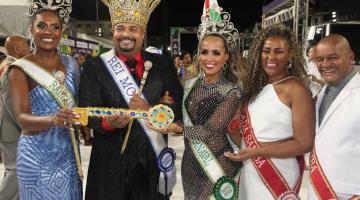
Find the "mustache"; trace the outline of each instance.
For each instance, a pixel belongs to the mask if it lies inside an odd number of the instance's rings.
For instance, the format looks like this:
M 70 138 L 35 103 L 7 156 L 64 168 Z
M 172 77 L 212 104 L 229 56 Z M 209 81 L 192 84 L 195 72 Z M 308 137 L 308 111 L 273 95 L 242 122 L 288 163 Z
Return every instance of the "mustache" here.
M 136 42 L 136 39 L 129 37 L 120 37 L 120 41 L 126 40 L 130 40 L 131 41 Z

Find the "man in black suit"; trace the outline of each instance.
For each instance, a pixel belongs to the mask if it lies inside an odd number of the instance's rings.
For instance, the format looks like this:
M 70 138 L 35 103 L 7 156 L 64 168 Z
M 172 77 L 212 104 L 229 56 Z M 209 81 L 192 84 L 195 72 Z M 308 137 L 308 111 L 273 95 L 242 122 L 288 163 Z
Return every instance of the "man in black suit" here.
M 156 0 L 142 1 L 130 1 L 134 3 L 114 3 L 110 1 L 106 4 L 109 8 L 113 27 L 113 39 L 114 49 L 84 63 L 84 68 L 81 78 L 79 97 L 80 106 L 126 108 L 146 110 L 160 102 L 165 93 L 170 95 L 174 101 L 170 106 L 175 114 L 175 120 L 181 116 L 182 89 L 176 74 L 175 67 L 170 64 L 169 60 L 160 55 L 147 52 L 142 49 L 144 39 L 146 31 L 147 20 L 153 10 L 160 1 Z M 130 200 L 134 199 L 138 200 L 145 199 L 150 200 L 169 199 L 172 187 L 176 181 L 174 170 L 164 173 L 160 172 L 158 165 L 159 149 L 163 148 L 167 142 L 165 137 L 157 132 L 159 141 L 149 137 L 149 132 L 142 120 L 135 120 L 131 130 L 127 146 L 124 153 L 120 152 L 129 125 L 129 116 L 112 115 L 102 119 L 89 119 L 88 127 L 94 129 L 94 138 L 89 167 L 85 199 L 107 200 L 124 199 Z M 144 72 L 144 64 L 147 60 L 152 63 L 141 95 L 132 92 L 138 90 L 139 82 Z

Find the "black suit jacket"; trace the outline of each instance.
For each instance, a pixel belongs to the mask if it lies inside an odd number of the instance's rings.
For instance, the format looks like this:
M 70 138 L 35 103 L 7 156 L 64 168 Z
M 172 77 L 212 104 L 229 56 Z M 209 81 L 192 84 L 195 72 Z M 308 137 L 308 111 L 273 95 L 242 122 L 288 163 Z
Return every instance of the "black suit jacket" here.
M 90 161 L 86 193 L 86 199 L 93 199 L 89 197 L 94 195 L 94 199 L 121 199 L 127 178 L 133 169 L 138 165 L 145 169 L 150 177 L 151 190 L 156 192 L 158 183 L 159 174 L 154 153 L 150 143 L 140 126 L 135 119 L 126 149 L 123 155 L 120 155 L 121 146 L 123 142 L 127 127 L 113 131 L 105 131 L 102 127 L 102 119 L 89 119 L 88 127 L 94 129 L 94 139 Z M 129 108 L 103 62 L 100 57 L 95 58 L 95 59 L 85 62 L 81 76 L 81 80 L 79 90 L 79 103 L 81 107 L 92 106 L 102 107 Z M 175 68 L 169 61 L 171 61 L 159 55 L 143 51 L 141 53 L 144 61 L 148 60 L 152 62 L 152 67 L 149 72 L 143 91 L 145 97 L 150 105 L 154 105 L 158 104 L 161 97 L 163 97 L 166 91 L 174 98 L 175 104 L 171 105 L 177 119 L 181 119 L 181 106 L 183 90 L 178 80 Z

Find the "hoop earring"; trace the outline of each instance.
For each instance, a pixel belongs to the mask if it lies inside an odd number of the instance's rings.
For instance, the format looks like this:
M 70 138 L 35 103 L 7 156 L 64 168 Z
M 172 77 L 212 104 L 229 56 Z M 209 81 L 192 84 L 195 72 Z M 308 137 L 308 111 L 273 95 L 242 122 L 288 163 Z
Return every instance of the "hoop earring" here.
M 31 38 L 30 43 L 30 48 L 31 50 L 35 50 L 36 49 L 36 45 L 33 39 L 34 38 Z
M 225 75 L 227 71 L 228 65 L 229 64 L 225 63 L 224 64 L 222 68 L 222 74 Z

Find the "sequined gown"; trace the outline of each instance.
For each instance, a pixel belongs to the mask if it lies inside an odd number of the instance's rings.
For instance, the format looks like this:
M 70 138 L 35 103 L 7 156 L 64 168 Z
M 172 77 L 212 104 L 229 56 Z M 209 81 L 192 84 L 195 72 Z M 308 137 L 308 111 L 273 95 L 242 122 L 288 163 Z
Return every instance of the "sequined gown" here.
M 52 128 L 33 136 L 26 135 L 22 134 L 19 141 L 17 152 L 17 174 L 18 178 L 20 199 L 23 200 L 78 200 L 82 199 L 82 184 L 77 173 L 76 163 L 74 157 L 70 135 L 65 128 Z M 39 85 L 32 89 L 29 93 L 32 114 L 40 116 L 54 115 L 59 110 L 59 106 L 48 91 Z M 66 86 L 71 92 L 74 97 L 77 93 L 79 77 L 77 66 L 72 58 L 65 56 L 60 57 L 67 69 Z
M 205 84 L 202 78 L 196 82 L 187 98 L 185 100 L 185 108 L 189 114 L 194 127 L 184 127 L 185 147 L 182 163 L 182 178 L 184 191 L 186 200 L 195 200 L 208 199 L 208 197 L 212 192 L 213 184 L 206 175 L 194 155 L 191 149 L 190 144 L 188 139 L 196 139 L 205 142 L 218 160 L 226 175 L 232 177 L 237 173 L 240 165 L 237 163 L 231 161 L 224 156 L 224 152 L 232 150 L 230 145 L 226 137 L 226 130 L 229 123 L 239 106 L 240 100 L 240 88 L 234 84 L 228 82 L 222 78 L 219 82 L 210 84 Z

